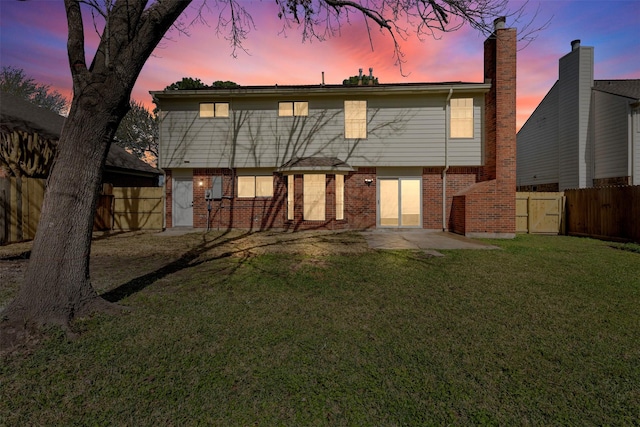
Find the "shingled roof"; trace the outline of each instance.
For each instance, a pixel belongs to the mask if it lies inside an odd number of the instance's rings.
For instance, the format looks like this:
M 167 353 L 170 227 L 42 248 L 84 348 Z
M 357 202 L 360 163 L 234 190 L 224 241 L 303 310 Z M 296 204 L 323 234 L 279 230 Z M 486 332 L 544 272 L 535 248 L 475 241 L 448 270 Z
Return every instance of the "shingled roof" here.
M 17 96 L 4 92 L 0 92 L 0 127 L 3 132 L 11 132 L 15 130 L 19 130 L 38 134 L 45 138 L 57 141 L 65 121 L 64 117 L 52 111 L 37 106 Z M 106 163 L 106 169 L 135 172 L 139 174 L 152 175 L 161 175 L 160 171 L 146 163 L 116 144 L 111 144 Z
M 629 98 L 636 100 L 640 100 L 640 79 L 629 79 L 625 80 L 595 80 L 593 88 L 595 90 Z

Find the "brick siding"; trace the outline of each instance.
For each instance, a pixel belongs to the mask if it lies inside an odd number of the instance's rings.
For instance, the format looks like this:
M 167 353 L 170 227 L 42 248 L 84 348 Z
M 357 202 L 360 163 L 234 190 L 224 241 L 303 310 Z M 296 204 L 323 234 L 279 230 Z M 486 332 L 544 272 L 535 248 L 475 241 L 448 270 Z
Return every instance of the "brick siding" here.
M 526 192 L 559 192 L 559 184 L 557 183 L 538 184 L 534 185 L 523 185 L 517 187 L 517 191 Z
M 607 178 L 593 179 L 593 187 L 601 187 L 621 185 L 632 185 L 632 177 L 628 176 L 623 176 L 621 177 L 615 177 Z

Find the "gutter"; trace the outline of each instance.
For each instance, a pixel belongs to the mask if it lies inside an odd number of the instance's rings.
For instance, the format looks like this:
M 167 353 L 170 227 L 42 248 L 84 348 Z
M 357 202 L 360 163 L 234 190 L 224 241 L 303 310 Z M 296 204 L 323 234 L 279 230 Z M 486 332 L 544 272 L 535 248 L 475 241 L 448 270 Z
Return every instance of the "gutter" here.
M 453 93 L 453 88 L 450 88 L 445 103 L 445 166 L 442 172 L 442 230 L 447 231 L 446 211 L 447 203 L 446 189 L 447 179 L 447 172 L 449 168 L 448 158 L 449 126 L 449 113 L 450 115 L 449 102 Z
M 392 84 L 369 86 L 346 86 L 342 85 L 308 86 L 246 86 L 238 88 L 228 89 L 171 90 L 161 91 L 149 91 L 153 98 L 158 99 L 195 98 L 204 98 L 208 99 L 225 97 L 225 98 L 291 96 L 295 95 L 304 96 L 323 96 L 388 95 L 409 94 L 413 95 L 425 93 L 433 94 L 450 93 L 454 89 L 474 93 L 487 93 L 491 87 L 491 83 L 475 83 L 454 82 L 450 83 L 439 83 Z

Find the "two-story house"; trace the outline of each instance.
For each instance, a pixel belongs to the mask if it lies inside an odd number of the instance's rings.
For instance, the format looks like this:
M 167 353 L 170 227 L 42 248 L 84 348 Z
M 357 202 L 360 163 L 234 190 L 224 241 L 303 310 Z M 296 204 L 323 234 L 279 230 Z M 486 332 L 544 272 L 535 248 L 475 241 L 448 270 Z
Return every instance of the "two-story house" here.
M 166 228 L 179 227 L 268 229 L 273 228 L 289 230 L 318 229 L 416 228 L 449 230 L 470 236 L 512 237 L 515 232 L 515 130 L 516 30 L 505 26 L 502 18 L 496 21 L 495 31 L 485 42 L 484 81 L 475 83 L 453 82 L 364 85 L 258 86 L 199 90 L 172 90 L 151 92 L 160 110 L 160 142 L 159 165 L 166 173 Z
M 574 40 L 571 44 L 571 51 L 559 59 L 559 78 L 517 134 L 517 184 L 519 189 L 525 191 L 562 191 L 566 189 L 619 185 L 640 185 L 640 79 L 618 80 L 594 80 L 594 47 L 581 46 L 580 40 Z

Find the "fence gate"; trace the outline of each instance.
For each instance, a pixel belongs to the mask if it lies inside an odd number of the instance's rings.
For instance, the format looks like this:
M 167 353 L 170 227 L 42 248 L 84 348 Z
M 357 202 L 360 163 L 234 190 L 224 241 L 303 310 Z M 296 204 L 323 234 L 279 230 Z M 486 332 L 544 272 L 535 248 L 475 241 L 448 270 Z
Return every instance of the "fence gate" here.
M 163 207 L 164 187 L 118 187 L 113 189 L 113 230 L 161 230 L 163 226 Z
M 533 234 L 564 234 L 565 220 L 565 200 L 564 193 L 548 192 L 518 192 L 516 196 L 516 218 L 517 232 Z

